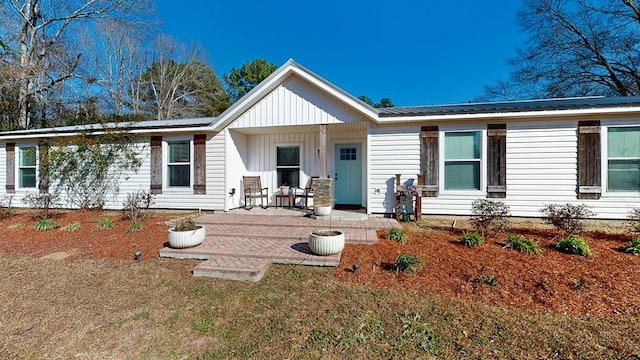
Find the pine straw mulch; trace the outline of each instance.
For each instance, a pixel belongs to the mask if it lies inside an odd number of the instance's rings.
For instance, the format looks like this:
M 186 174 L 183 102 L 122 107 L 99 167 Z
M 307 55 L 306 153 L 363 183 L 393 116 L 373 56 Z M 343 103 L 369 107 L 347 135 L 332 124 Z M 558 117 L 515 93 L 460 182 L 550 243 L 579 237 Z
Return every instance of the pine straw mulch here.
M 341 263 L 335 274 L 338 278 L 367 286 L 418 289 L 448 297 L 504 306 L 568 313 L 578 315 L 606 316 L 612 314 L 628 314 L 637 313 L 640 306 L 640 256 L 633 256 L 619 251 L 620 246 L 628 246 L 633 236 L 617 230 L 593 231 L 583 234 L 593 255 L 589 258 L 561 253 L 555 250 L 556 239 L 561 235 L 553 229 L 538 227 L 519 227 L 514 232 L 525 237 L 536 239 L 544 249 L 543 255 L 527 255 L 504 248 L 507 234 L 490 235 L 481 248 L 468 248 L 458 243 L 464 231 L 442 227 L 422 228 L 415 225 L 405 225 L 409 239 L 407 245 L 387 240 L 384 231 L 378 231 L 379 244 L 375 246 L 347 245 L 342 255 Z M 413 274 L 406 274 L 389 271 L 399 253 L 404 253 L 418 257 L 424 265 Z M 478 281 L 480 276 L 495 277 L 498 283 L 493 286 Z M 354 273 L 352 269 L 354 263 L 360 268 Z

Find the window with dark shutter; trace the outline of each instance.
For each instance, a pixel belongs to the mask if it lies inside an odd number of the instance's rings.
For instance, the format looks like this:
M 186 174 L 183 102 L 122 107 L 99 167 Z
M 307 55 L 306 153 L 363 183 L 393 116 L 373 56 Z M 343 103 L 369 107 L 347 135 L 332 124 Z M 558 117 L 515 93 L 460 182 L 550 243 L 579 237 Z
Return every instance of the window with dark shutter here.
M 39 173 L 38 186 L 40 194 L 45 194 L 49 192 L 49 179 L 48 174 L 49 156 L 49 145 L 44 141 L 39 144 L 38 148 L 39 162 Z
M 423 189 L 426 189 L 422 195 L 428 197 L 437 197 L 439 190 L 439 153 L 438 155 L 439 147 L 439 135 L 438 126 L 425 126 L 421 128 L 421 154 L 420 158 L 421 162 L 421 172 L 423 176 L 424 185 Z
M 6 146 L 6 193 L 15 193 L 15 143 L 7 143 Z
M 206 134 L 194 135 L 194 193 L 195 194 L 206 194 Z
M 151 147 L 150 162 L 150 194 L 162 194 L 162 168 L 163 164 L 162 151 L 162 136 L 152 136 L 150 143 Z
M 579 121 L 578 126 L 578 143 L 577 156 L 578 160 L 577 199 L 599 199 L 601 195 L 601 130 L 600 121 L 596 120 L 594 121 Z
M 506 124 L 487 124 L 487 198 L 506 198 Z

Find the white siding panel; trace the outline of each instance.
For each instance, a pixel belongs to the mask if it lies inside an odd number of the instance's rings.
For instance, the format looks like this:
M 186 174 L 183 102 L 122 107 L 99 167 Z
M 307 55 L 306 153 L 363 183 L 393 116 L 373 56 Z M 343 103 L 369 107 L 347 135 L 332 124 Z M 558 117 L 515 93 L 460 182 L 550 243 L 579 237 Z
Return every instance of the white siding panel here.
M 338 123 L 359 122 L 363 120 L 345 105 L 314 87 L 310 87 L 307 83 L 296 76 L 292 76 L 287 81 L 267 95 L 230 125 L 230 128 L 264 127 L 271 126 L 282 126 Z
M 6 194 L 6 143 L 1 143 L 0 146 L 0 194 Z
M 394 187 L 395 183 L 395 174 L 402 174 L 401 181 L 405 181 L 416 176 L 420 170 L 420 126 L 402 127 L 378 127 L 370 126 L 368 139 L 369 159 L 369 189 L 367 189 L 369 196 L 368 213 L 394 213 L 395 201 Z

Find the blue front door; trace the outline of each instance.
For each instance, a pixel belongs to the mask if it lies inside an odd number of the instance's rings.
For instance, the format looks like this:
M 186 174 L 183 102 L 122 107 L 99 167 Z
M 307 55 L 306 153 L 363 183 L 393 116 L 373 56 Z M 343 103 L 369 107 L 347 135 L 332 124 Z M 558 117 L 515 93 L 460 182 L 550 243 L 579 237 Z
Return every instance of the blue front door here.
M 361 144 L 357 143 L 355 144 L 335 144 L 335 167 L 334 182 L 335 204 L 341 204 L 362 205 L 362 157 Z

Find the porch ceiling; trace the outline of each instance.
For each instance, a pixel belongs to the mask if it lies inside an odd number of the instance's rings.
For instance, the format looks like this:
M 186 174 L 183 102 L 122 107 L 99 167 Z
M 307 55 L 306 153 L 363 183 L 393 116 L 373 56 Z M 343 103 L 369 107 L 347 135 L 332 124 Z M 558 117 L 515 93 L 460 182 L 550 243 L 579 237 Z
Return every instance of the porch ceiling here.
M 312 124 L 310 125 L 302 125 L 280 126 L 259 127 L 239 128 L 233 128 L 232 130 L 248 135 L 278 134 L 287 133 L 320 133 L 320 124 Z M 327 124 L 327 133 L 336 132 L 347 132 L 366 131 L 367 126 L 365 122 L 358 122 L 354 123 Z

